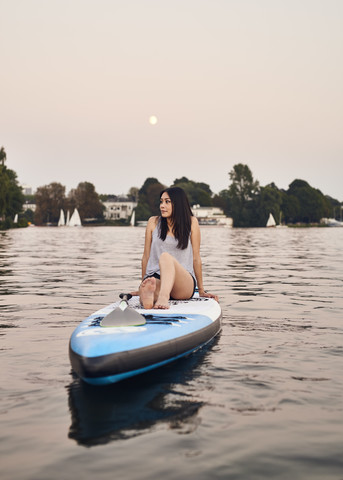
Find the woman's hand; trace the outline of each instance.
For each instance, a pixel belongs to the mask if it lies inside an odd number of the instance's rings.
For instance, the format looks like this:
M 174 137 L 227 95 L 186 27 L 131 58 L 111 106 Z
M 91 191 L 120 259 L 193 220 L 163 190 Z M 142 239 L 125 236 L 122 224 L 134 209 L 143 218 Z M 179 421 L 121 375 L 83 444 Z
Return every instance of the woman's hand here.
M 202 297 L 212 298 L 216 300 L 218 303 L 219 301 L 219 297 L 217 295 L 209 293 L 210 292 L 207 292 L 203 289 L 199 289 L 199 296 Z

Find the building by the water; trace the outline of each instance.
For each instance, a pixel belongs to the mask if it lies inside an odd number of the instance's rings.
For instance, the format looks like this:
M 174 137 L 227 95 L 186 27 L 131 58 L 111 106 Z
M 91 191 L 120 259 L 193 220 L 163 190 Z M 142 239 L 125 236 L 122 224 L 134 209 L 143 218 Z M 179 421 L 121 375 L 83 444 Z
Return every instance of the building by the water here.
M 127 200 L 119 198 L 121 199 L 110 200 L 102 202 L 105 207 L 104 216 L 106 220 L 118 220 L 122 219 L 127 220 L 132 216 L 133 211 L 137 206 L 137 202 Z
M 215 226 L 216 225 L 220 226 L 233 227 L 233 219 L 225 216 L 223 210 L 218 207 L 202 207 L 198 205 L 193 205 L 192 210 L 193 214 L 198 220 L 200 225 L 211 225 Z

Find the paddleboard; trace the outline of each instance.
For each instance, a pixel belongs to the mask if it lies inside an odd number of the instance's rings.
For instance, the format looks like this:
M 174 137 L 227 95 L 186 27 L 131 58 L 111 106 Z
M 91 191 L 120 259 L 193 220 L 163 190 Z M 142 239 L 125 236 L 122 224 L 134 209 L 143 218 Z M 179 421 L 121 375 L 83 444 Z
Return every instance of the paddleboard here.
M 86 382 L 95 385 L 104 385 L 114 383 L 164 365 L 189 354 L 205 345 L 218 334 L 221 329 L 222 314 L 220 305 L 212 298 L 199 297 L 197 293 L 192 299 L 179 301 L 171 300 L 169 310 L 143 309 L 140 304 L 139 297 L 135 296 L 127 301 L 129 311 L 136 316 L 140 315 L 143 321 L 129 326 L 122 316 L 124 326 L 120 324 L 120 312 L 123 302 L 117 302 L 99 310 L 80 323 L 73 332 L 70 339 L 69 350 L 70 361 L 74 372 Z M 106 327 L 106 318 L 115 317 L 115 325 Z

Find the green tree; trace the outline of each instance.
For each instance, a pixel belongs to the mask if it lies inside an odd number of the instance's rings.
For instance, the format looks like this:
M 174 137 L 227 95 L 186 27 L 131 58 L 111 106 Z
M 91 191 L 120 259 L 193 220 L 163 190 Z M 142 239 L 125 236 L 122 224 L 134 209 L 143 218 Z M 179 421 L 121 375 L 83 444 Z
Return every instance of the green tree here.
M 197 182 L 190 180 L 186 177 L 182 177 L 174 180 L 173 186 L 177 186 L 183 189 L 186 193 L 189 199 L 190 205 L 212 206 L 212 192 L 208 184 L 200 182 Z
M 149 219 L 151 215 L 151 212 L 148 206 L 144 203 L 142 203 L 138 202 L 136 209 L 135 208 L 136 212 L 135 216 L 137 221 L 145 221 Z
M 6 149 L 2 146 L 0 150 L 0 161 L 2 166 L 6 165 L 5 164 L 5 163 L 7 156 L 5 150 Z
M 6 154 L 3 146 L 0 151 L 0 221 L 5 221 L 6 217 L 8 221 L 6 225 L 10 225 L 10 220 L 14 218 L 15 214 L 20 213 L 24 202 L 24 196 L 17 180 L 17 173 L 5 166 Z
M 256 194 L 259 190 L 259 182 L 253 179 L 253 175 L 250 169 L 247 165 L 241 164 L 236 164 L 233 168 L 229 173 L 230 179 L 232 183 L 229 188 L 229 192 L 232 197 L 237 197 L 241 203 L 253 199 Z
M 128 193 L 128 195 L 129 199 L 135 202 L 137 202 L 139 197 L 139 189 L 136 187 L 131 187 Z
M 230 207 L 233 220 L 234 226 L 239 227 L 244 227 L 255 226 L 256 222 L 256 198 L 259 193 L 259 182 L 254 180 L 251 170 L 247 165 L 237 163 L 229 173 L 231 183 L 228 190 L 228 196 L 230 200 Z
M 139 191 L 138 204 L 136 210 L 136 221 L 145 221 L 151 216 L 155 215 L 159 215 L 159 205 L 160 201 L 159 196 L 160 192 L 166 187 L 153 177 L 148 177 L 145 181 L 143 185 Z
M 149 185 L 147 191 L 146 199 L 146 203 L 151 211 L 151 215 L 159 215 L 160 213 L 160 192 L 165 188 L 163 184 L 158 183 L 157 183 Z
M 231 202 L 228 189 L 224 189 L 214 196 L 212 200 L 213 206 L 220 208 L 224 211 L 224 214 L 228 217 L 232 215 L 231 210 Z
M 38 188 L 35 195 L 36 201 L 36 207 L 34 220 L 36 225 L 42 225 L 48 223 L 57 223 L 60 215 L 60 210 L 65 208 L 66 202 L 65 191 L 65 187 L 59 183 L 55 182 Z
M 140 187 L 139 194 L 141 196 L 143 196 L 148 194 L 148 188 L 151 186 L 149 185 L 158 184 L 162 185 L 161 184 L 156 177 L 148 177 L 145 181 L 141 188 Z
M 300 203 L 297 197 L 293 195 L 285 193 L 283 195 L 283 199 L 281 208 L 283 213 L 285 222 L 286 224 L 291 223 L 295 223 L 297 218 L 299 217 L 300 211 Z
M 299 208 L 293 220 L 294 222 L 313 223 L 319 222 L 321 218 L 327 216 L 328 212 L 328 205 L 327 200 L 319 190 L 312 187 L 304 180 L 295 179 L 289 186 L 289 188 L 286 195 L 295 197 L 298 200 Z
M 6 213 L 7 216 L 14 217 L 14 215 L 21 212 L 24 201 L 24 195 L 22 189 L 18 183 L 17 178 L 17 174 L 12 170 L 6 168 L 9 181 L 9 187 L 7 195 L 7 201 L 8 205 Z
M 103 219 L 103 213 L 104 207 L 97 193 L 93 184 L 88 182 L 81 182 L 76 189 L 71 190 L 68 196 L 68 205 L 70 209 L 77 208 L 79 212 L 80 216 L 82 220 L 91 219 L 96 219 L 100 220 Z
M 325 196 L 328 214 L 325 216 L 334 218 L 337 220 L 341 220 L 342 216 L 343 202 L 341 203 L 336 199 L 335 199 L 328 195 Z
M 7 208 L 8 208 L 8 193 L 10 186 L 10 181 L 8 176 L 6 167 L 2 164 L 0 167 L 0 220 L 5 220 Z
M 268 185 L 260 188 L 259 199 L 258 226 L 265 226 L 271 212 L 277 224 L 279 222 L 281 214 L 281 207 L 283 199 L 282 192 L 278 189 L 274 183 Z
M 99 198 L 101 202 L 105 202 L 109 200 L 107 199 L 112 196 L 108 194 L 99 194 Z

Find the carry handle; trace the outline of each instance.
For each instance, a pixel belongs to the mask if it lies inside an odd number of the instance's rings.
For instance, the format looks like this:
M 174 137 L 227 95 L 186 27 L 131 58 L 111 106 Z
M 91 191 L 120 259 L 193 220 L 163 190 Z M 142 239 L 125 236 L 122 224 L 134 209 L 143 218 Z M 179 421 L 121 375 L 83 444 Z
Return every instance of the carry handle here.
M 121 299 L 127 302 L 132 298 L 132 295 L 129 293 L 121 293 L 119 296 Z

